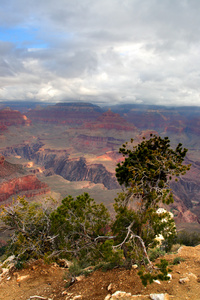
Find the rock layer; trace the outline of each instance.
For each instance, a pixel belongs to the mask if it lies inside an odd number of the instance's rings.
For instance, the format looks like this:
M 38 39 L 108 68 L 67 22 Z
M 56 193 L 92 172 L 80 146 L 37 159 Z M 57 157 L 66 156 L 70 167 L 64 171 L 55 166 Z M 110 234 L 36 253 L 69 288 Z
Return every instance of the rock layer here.
M 75 124 L 80 126 L 83 122 L 95 120 L 102 112 L 102 109 L 96 105 L 91 104 L 87 103 L 58 103 L 58 104 L 50 106 L 43 108 L 40 107 L 33 110 L 31 110 L 26 114 L 28 118 L 29 118 L 33 121 L 48 123 L 67 125 Z
M 21 194 L 27 197 L 32 197 L 38 195 L 47 194 L 50 190 L 48 187 L 48 185 L 39 181 L 35 175 L 28 175 L 9 180 L 0 184 L 0 201 L 5 201 L 11 197 L 17 195 Z
M 137 129 L 133 124 L 129 123 L 122 117 L 118 114 L 114 113 L 110 110 L 106 111 L 108 112 L 105 112 L 98 117 L 94 122 L 86 123 L 82 126 L 86 129 L 94 130 L 101 129 L 111 130 L 111 129 L 123 131 L 130 131 L 137 132 Z
M 35 175 L 31 175 L 27 174 L 26 173 L 22 166 L 17 164 L 12 164 L 6 161 L 4 157 L 1 154 L 0 159 L 0 202 L 8 200 L 11 196 L 24 195 L 27 197 L 32 197 L 36 195 L 42 195 L 48 193 L 50 190 L 47 184 L 46 183 L 42 183 Z
M 11 110 L 10 108 L 0 109 L 0 129 L 3 130 L 4 130 L 8 127 L 6 126 L 19 125 L 29 126 L 31 123 L 31 122 L 26 116 L 22 114 L 19 111 L 15 110 Z
M 44 149 L 42 143 L 36 143 L 31 145 L 25 144 L 19 145 L 15 147 L 9 147 L 3 151 L 4 155 L 19 155 L 22 157 L 35 162 L 45 168 L 44 175 L 49 176 L 55 174 L 59 175 L 66 179 L 70 181 L 90 181 L 94 183 L 102 183 L 108 189 L 115 189 L 120 187 L 116 179 L 115 175 L 110 172 L 101 164 L 91 164 L 87 163 L 86 159 L 82 157 L 75 159 L 69 159 L 69 154 L 64 150 L 56 150 Z

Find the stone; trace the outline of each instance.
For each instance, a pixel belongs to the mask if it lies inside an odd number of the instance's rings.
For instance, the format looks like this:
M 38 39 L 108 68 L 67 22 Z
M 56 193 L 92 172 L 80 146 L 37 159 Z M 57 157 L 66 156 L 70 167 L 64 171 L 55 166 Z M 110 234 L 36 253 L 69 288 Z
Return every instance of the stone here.
M 69 293 L 67 291 L 63 291 L 62 294 L 63 295 L 67 295 Z
M 83 275 L 78 276 L 76 277 L 76 281 L 81 281 L 86 277 Z
M 113 285 L 114 284 L 110 283 L 107 288 L 108 291 L 111 291 L 113 286 Z
M 150 299 L 149 296 L 150 295 L 131 295 L 131 293 L 121 292 L 123 291 L 118 291 L 111 295 L 109 294 L 103 299 L 106 300 L 137 300 L 141 299 L 142 300 L 146 299 Z M 168 298 L 164 298 L 164 300 L 168 300 Z
M 172 275 L 168 273 L 167 276 L 169 277 L 169 281 L 172 280 Z
M 68 268 L 74 264 L 66 259 L 59 259 L 59 261 L 58 262 L 61 267 Z
M 122 291 L 117 291 L 111 296 L 110 300 L 118 300 L 118 299 L 122 300 L 126 300 L 131 299 L 131 293 L 127 293 Z
M 187 277 L 183 278 L 181 278 L 179 279 L 179 283 L 184 284 L 188 282 L 189 282 L 189 278 Z
M 150 294 L 150 299 L 155 300 L 169 300 L 169 296 L 166 292 L 165 294 L 161 293 L 162 294 Z
M 152 281 L 158 284 L 160 284 L 162 283 L 158 280 L 154 280 Z
M 134 269 L 137 269 L 139 267 L 137 266 L 139 265 L 136 264 L 132 265 L 133 270 Z
M 190 272 L 188 275 L 192 278 L 195 278 L 193 279 L 198 280 L 198 277 L 194 274 Z
M 71 293 L 67 293 L 67 295 L 65 299 L 66 300 L 72 299 L 72 295 L 74 294 Z
M 13 171 L 11 175 L 15 178 L 10 178 L 8 177 L 0 186 L 0 202 L 2 201 L 6 201 L 9 197 L 13 196 L 21 192 L 25 193 L 24 194 L 27 198 L 32 197 L 36 195 L 41 195 L 46 194 L 50 192 L 50 189 L 46 183 L 40 181 L 36 176 L 37 175 L 31 175 L 19 176 L 19 172 L 18 174 L 17 171 Z
M 18 276 L 17 281 L 18 282 L 24 281 L 24 280 L 29 278 L 31 276 L 29 275 L 24 275 L 22 276 Z

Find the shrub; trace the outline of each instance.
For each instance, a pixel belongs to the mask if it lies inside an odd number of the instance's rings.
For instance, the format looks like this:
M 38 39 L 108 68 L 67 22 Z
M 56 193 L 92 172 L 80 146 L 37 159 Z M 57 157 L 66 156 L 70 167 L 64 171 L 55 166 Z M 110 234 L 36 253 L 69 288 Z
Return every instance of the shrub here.
M 166 252 L 158 247 L 157 248 L 151 249 L 149 249 L 148 254 L 151 261 L 154 261 L 161 256 L 163 256 L 167 253 Z
M 51 210 L 44 205 L 37 203 L 29 202 L 23 198 L 19 197 L 12 205 L 3 207 L 1 215 L 1 219 L 4 223 L 8 229 L 12 229 L 12 236 L 8 244 L 6 251 L 10 254 L 15 254 L 18 260 L 25 261 L 31 258 L 38 259 L 44 257 L 45 253 L 54 251 L 53 243 L 53 239 L 51 235 L 50 228 L 50 214 Z
M 182 261 L 184 261 L 184 259 L 180 257 L 175 257 L 173 261 L 173 265 L 181 264 L 179 263 Z
M 200 233 L 192 232 L 193 233 L 189 232 L 188 232 L 184 230 L 184 231 L 179 232 L 176 239 L 175 238 L 175 243 L 176 243 L 187 246 L 198 246 L 196 245 L 200 244 Z

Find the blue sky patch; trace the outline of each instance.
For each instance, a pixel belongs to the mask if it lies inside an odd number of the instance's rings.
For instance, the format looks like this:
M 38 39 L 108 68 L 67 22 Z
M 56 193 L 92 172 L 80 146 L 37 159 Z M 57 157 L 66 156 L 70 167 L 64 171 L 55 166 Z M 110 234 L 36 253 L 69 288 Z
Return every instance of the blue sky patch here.
M 46 43 L 43 41 L 37 38 L 37 33 L 38 29 L 17 28 L 12 28 L 14 29 L 8 28 L 10 29 L 0 28 L 0 40 L 3 41 L 11 42 L 15 44 L 17 48 L 40 48 L 46 48 L 48 47 Z

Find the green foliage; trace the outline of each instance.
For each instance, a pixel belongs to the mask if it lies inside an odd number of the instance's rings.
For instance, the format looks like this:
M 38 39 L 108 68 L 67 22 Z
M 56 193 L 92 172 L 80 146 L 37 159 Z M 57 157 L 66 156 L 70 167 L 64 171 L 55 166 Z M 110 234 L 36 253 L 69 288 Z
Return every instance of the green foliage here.
M 51 212 L 49 208 L 45 207 L 40 204 L 31 202 L 31 204 L 23 198 L 19 197 L 12 205 L 3 207 L 1 215 L 1 219 L 8 228 L 13 230 L 13 234 L 11 239 L 8 244 L 7 249 L 8 254 L 15 254 L 18 258 L 18 260 L 25 261 L 31 258 L 37 259 L 43 257 L 46 252 L 53 250 L 53 244 L 51 238 L 49 237 L 50 233 L 50 221 L 49 217 Z
M 184 261 L 184 259 L 180 257 L 175 257 L 173 261 L 173 265 L 181 264 L 179 263 L 182 261 Z
M 169 186 L 169 180 L 171 180 L 172 176 L 178 176 L 185 173 L 190 167 L 182 164 L 188 149 L 182 149 L 182 144 L 178 144 L 175 150 L 171 149 L 168 137 L 162 138 L 152 134 L 150 140 L 145 140 L 130 150 L 126 144 L 122 146 L 119 151 L 121 153 L 125 156 L 125 160 L 117 165 L 116 172 L 116 176 L 120 184 L 130 188 L 127 192 L 132 194 L 130 195 L 144 201 L 140 201 L 141 209 L 147 209 L 153 205 L 155 207 L 160 200 L 161 202 L 168 204 L 174 201 Z
M 69 196 L 62 200 L 62 204 L 51 214 L 51 229 L 56 237 L 55 242 L 57 248 L 68 256 L 69 259 L 73 257 L 84 259 L 95 263 L 96 259 L 105 257 L 104 250 L 100 247 L 108 237 L 108 227 L 110 220 L 108 211 L 103 204 L 96 204 L 94 200 L 86 193 L 82 194 L 75 199 Z
M 103 204 L 96 204 L 94 200 L 86 193 L 74 199 L 70 196 L 63 199 L 62 204 L 55 209 L 49 209 L 46 203 L 42 204 L 27 201 L 23 198 L 18 198 L 12 205 L 2 208 L 1 219 L 7 228 L 13 232 L 12 237 L 9 242 L 7 248 L 7 254 L 15 254 L 17 258 L 17 263 L 21 264 L 31 258 L 37 259 L 42 258 L 48 263 L 58 256 L 77 260 L 79 264 L 97 264 L 100 260 L 113 263 L 120 262 L 121 256 L 121 251 L 114 251 L 112 237 L 109 236 L 110 220 L 109 213 Z
M 19 259 L 15 265 L 15 268 L 18 270 L 20 270 L 24 268 L 24 262 L 20 260 Z
M 119 249 L 120 250 L 113 250 L 114 240 L 108 240 L 106 241 L 100 245 L 99 249 L 100 251 L 103 255 L 103 261 L 110 264 L 110 265 L 114 267 L 115 266 L 119 266 L 123 264 L 123 251 Z
M 126 159 L 117 165 L 116 172 L 116 176 L 124 191 L 115 200 L 114 206 L 116 213 L 116 219 L 112 228 L 117 237 L 114 241 L 123 249 L 125 258 L 132 263 L 137 263 L 142 264 L 146 255 L 145 252 L 149 247 L 153 248 L 159 243 L 156 238 L 161 235 L 164 238 L 163 247 L 165 251 L 169 251 L 176 235 L 176 229 L 174 221 L 170 214 L 166 211 L 158 212 L 160 203 L 168 204 L 173 202 L 173 196 L 169 186 L 169 183 L 172 178 L 184 174 L 191 167 L 183 164 L 184 158 L 188 150 L 184 148 L 179 143 L 175 150 L 171 149 L 169 140 L 166 136 L 164 139 L 155 135 L 151 135 L 149 140 L 144 140 L 136 146 L 132 146 L 127 143 L 122 146 L 119 151 Z
M 147 272 L 143 267 L 138 273 L 142 281 L 142 284 L 146 287 L 149 281 L 150 284 L 153 283 L 154 280 L 160 280 L 165 281 L 170 279 L 169 275 L 168 277 L 169 272 L 171 272 L 171 269 L 168 268 L 168 263 L 165 259 L 161 259 L 160 263 L 156 264 L 157 268 L 158 269 L 154 269 L 154 272 Z
M 149 249 L 148 253 L 149 257 L 152 262 L 154 261 L 161 256 L 163 256 L 167 253 L 159 247 L 155 247 L 157 248 Z
M 176 243 L 187 246 L 196 246 L 200 244 L 200 233 L 194 232 L 193 232 L 182 231 L 178 233 L 177 237 L 174 241 L 174 243 Z
M 3 246 L 0 245 L 0 257 L 4 255 L 6 251 L 6 246 L 5 245 Z
M 80 262 L 77 261 L 79 260 L 74 260 L 72 265 L 69 267 L 68 272 L 69 270 L 69 275 L 70 277 L 74 277 L 78 276 L 82 274 L 84 274 L 87 272 L 84 272 L 84 269 Z

